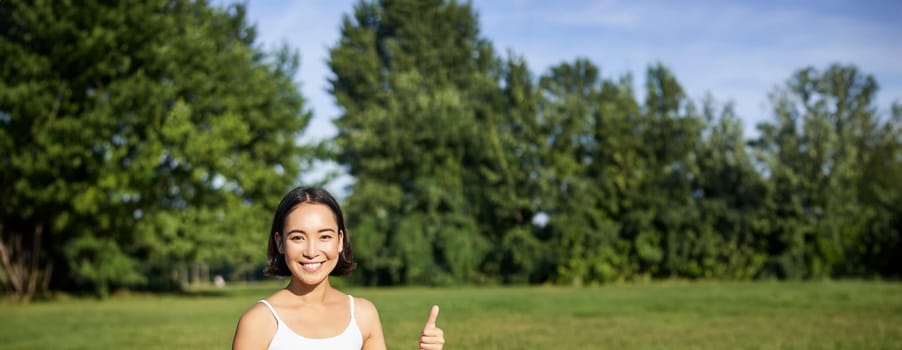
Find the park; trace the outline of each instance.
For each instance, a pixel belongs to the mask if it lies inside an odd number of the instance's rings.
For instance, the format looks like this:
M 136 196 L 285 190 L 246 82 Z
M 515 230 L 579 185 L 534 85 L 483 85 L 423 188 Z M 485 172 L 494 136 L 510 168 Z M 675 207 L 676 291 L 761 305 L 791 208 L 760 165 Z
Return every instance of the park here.
M 827 23 L 868 23 L 846 28 L 869 38 L 834 50 L 817 50 L 859 34 L 796 44 L 819 54 L 775 80 L 756 116 L 736 107 L 728 88 L 699 94 L 683 85 L 702 74 L 682 75 L 685 64 L 652 59 L 640 70 L 613 71 L 596 56 L 577 55 L 538 68 L 529 62 L 536 58 L 492 42 L 478 9 L 497 9 L 497 2 L 362 0 L 341 9 L 322 57 L 310 57 L 289 42 L 262 42 L 271 23 L 256 23 L 284 9 L 277 3 L 180 0 L 66 2 L 0 1 L 0 349 L 226 348 L 232 341 L 239 319 L 255 303 L 307 277 L 304 287 L 328 285 L 377 305 L 388 348 L 415 348 L 431 304 L 442 305 L 439 322 L 449 349 L 902 349 L 902 107 L 899 63 L 875 64 L 868 52 L 897 52 L 898 21 L 886 22 L 887 5 L 797 3 L 765 20 L 843 18 L 840 22 L 811 20 L 811 29 Z M 325 223 L 313 230 L 287 230 L 290 214 L 279 216 L 280 197 L 297 186 L 330 189 L 343 209 L 307 208 Z M 617 21 L 597 28 L 582 22 L 570 36 L 589 37 L 603 47 L 620 43 L 608 33 L 647 28 Z M 333 249 L 272 274 L 274 261 L 287 261 L 289 247 L 297 255 Z M 305 65 L 322 64 L 328 77 L 300 78 L 301 56 Z M 320 87 L 335 115 L 312 103 L 308 85 Z M 642 47 L 664 53 L 672 42 L 634 39 Z M 774 45 L 783 38 L 766 29 L 751 45 Z M 348 269 L 342 278 L 318 269 L 337 260 Z M 753 8 L 755 2 L 735 0 L 715 6 Z M 693 63 L 725 70 L 698 54 Z M 697 10 L 716 5 L 691 0 L 684 5 Z M 325 120 L 335 131 L 327 136 L 315 125 Z M 733 67 L 750 78 L 764 73 Z

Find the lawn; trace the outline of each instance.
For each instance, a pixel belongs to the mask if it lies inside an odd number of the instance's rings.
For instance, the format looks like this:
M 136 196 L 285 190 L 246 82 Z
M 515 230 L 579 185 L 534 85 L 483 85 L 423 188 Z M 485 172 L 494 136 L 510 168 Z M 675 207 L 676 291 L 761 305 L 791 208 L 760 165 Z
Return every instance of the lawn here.
M 389 349 L 415 349 L 417 338 L 433 302 L 442 305 L 438 325 L 444 329 L 449 349 L 902 349 L 902 283 L 847 281 L 819 282 L 662 282 L 579 288 L 541 287 L 382 288 L 345 288 L 352 294 L 370 299 L 379 308 Z M 238 316 L 257 300 L 270 294 L 280 285 L 271 283 L 231 286 L 217 293 L 198 293 L 192 296 L 118 295 L 106 300 L 70 299 L 24 305 L 0 301 L 0 349 L 228 349 Z

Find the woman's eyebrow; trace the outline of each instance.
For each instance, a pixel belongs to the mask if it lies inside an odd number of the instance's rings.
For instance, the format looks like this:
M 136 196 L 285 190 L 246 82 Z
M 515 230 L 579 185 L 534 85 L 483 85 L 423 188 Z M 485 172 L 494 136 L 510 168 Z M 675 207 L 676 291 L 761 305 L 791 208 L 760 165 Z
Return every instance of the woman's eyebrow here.
M 292 229 L 288 231 L 287 230 L 286 235 L 288 235 L 292 233 L 297 233 L 306 234 L 305 230 L 299 229 Z M 316 231 L 320 233 L 323 232 L 336 232 L 336 229 L 330 228 L 323 228 Z

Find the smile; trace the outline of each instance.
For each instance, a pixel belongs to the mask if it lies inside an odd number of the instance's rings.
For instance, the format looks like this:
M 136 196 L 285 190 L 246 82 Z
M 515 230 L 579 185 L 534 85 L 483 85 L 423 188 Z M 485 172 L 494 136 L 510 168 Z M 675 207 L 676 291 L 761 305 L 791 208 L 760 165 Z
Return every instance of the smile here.
M 311 271 L 315 271 L 320 268 L 323 264 L 322 262 L 319 262 L 315 263 L 302 263 L 301 266 L 302 266 L 304 270 Z

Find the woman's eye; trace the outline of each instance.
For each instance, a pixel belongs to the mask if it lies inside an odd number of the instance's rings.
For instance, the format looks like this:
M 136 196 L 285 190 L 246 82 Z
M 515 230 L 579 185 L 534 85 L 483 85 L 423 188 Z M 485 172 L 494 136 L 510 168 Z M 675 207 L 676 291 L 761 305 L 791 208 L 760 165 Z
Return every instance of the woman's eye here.
M 329 235 L 324 235 L 320 237 L 322 241 L 323 240 L 329 240 L 333 237 Z
M 295 236 L 288 238 L 291 240 L 295 240 L 295 241 L 299 240 L 303 240 L 303 237 L 299 236 Z

